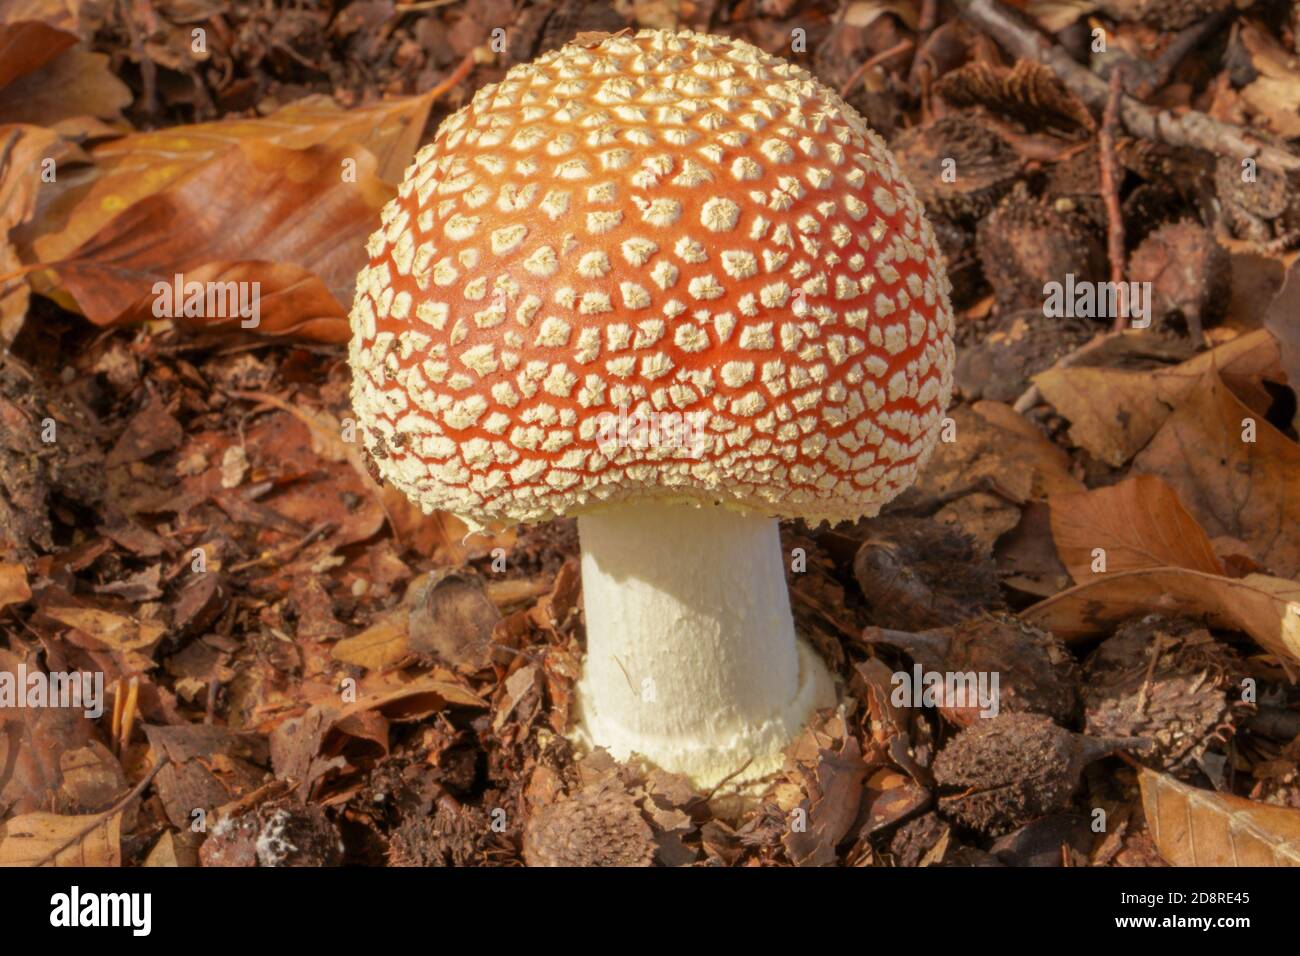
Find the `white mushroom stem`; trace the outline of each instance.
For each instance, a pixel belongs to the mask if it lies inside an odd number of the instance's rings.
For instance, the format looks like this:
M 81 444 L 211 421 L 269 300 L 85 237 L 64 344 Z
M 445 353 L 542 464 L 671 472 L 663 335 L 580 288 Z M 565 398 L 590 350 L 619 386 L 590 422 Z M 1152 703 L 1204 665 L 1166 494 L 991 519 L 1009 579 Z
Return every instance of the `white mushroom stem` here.
M 736 784 L 766 776 L 781 767 L 783 749 L 817 708 L 835 705 L 834 683 L 821 659 L 795 635 L 776 520 L 712 506 L 649 503 L 618 506 L 578 517 L 588 653 L 578 691 L 578 738 L 585 743 L 604 747 L 621 760 L 636 752 L 663 769 L 686 774 L 701 788 L 709 789 L 733 773 Z

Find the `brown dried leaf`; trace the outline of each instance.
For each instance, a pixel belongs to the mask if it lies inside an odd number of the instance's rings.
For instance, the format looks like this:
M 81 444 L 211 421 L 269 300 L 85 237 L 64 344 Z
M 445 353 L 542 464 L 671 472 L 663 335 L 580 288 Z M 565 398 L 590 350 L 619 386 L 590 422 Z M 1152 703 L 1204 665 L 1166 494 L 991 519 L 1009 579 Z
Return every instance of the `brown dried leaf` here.
M 939 521 L 954 522 L 987 549 L 1021 520 L 1017 503 L 1048 495 L 1082 490 L 1084 486 L 1071 475 L 1069 457 L 1008 405 L 983 400 L 971 407 L 959 406 L 949 412 L 955 423 L 955 441 L 939 443 L 929 465 L 920 473 L 914 489 L 923 496 L 947 496 L 965 489 L 971 492 L 946 505 L 936 516 Z
M 815 775 L 804 770 L 809 796 L 800 809 L 807 815 L 805 828 L 791 827 L 782 838 L 782 842 L 793 861 L 800 866 L 826 866 L 836 862 L 835 848 L 844 839 L 857 816 L 862 797 L 867 768 L 856 738 L 847 735 L 838 751 L 823 749 L 818 752 Z
M 1150 568 L 1110 573 L 1093 582 L 1078 585 L 1024 610 L 1020 617 L 1050 631 L 1067 642 L 1099 633 L 1130 617 L 1154 612 L 1206 616 L 1214 626 L 1244 631 L 1285 664 L 1300 671 L 1300 583 L 1253 573 L 1237 580 L 1182 568 Z
M 1028 0 L 1024 8 L 1044 29 L 1051 33 L 1058 33 L 1075 22 L 1081 17 L 1096 10 L 1100 4 L 1095 0 Z
M 116 216 L 52 270 L 87 317 L 98 325 L 151 319 L 160 297 L 153 292 L 156 282 L 172 289 L 176 274 L 191 282 L 260 283 L 257 331 L 273 334 L 294 334 L 323 341 L 342 342 L 348 335 L 346 315 L 357 272 L 365 262 L 365 239 L 392 190 L 374 175 L 372 157 L 360 157 L 356 183 L 343 182 L 340 173 L 345 151 L 322 146 L 296 151 L 253 139 L 239 144 Z M 172 295 L 172 318 L 199 320 L 201 324 L 242 325 L 240 316 L 183 316 L 184 297 Z
M 136 203 L 167 188 L 241 143 L 261 143 L 298 151 L 320 146 L 357 160 L 359 175 L 363 152 L 374 157 L 376 174 L 388 184 L 398 183 L 418 144 L 432 101 L 429 93 L 348 111 L 341 110 L 327 97 L 306 97 L 262 118 L 223 120 L 130 135 L 95 148 L 96 176 L 61 195 L 43 214 L 47 224 L 60 223 L 57 232 L 49 230 L 32 244 L 36 257 L 45 262 L 60 261 L 106 226 L 112 218 Z M 334 165 L 335 180 L 340 178 L 341 166 Z
M 342 716 L 371 709 L 382 712 L 388 719 L 401 720 L 417 719 L 450 706 L 460 706 L 486 710 L 488 704 L 463 685 L 446 679 L 447 671 L 436 671 L 413 679 L 397 677 L 364 682 L 362 686 L 368 695 L 341 709 Z
M 1194 391 L 1207 369 L 1217 368 L 1224 379 L 1241 392 L 1258 390 L 1259 379 L 1278 380 L 1282 379 L 1277 341 L 1262 329 L 1242 336 L 1169 369 L 1139 370 L 1087 366 L 1053 367 L 1032 378 L 1047 401 L 1072 423 L 1068 433 L 1072 442 L 1103 462 L 1118 468 L 1148 445 L 1178 403 Z
M 161 451 L 174 449 L 180 446 L 184 439 L 184 434 L 181 424 L 166 410 L 166 402 L 155 392 L 126 426 L 113 449 L 109 453 L 105 462 L 110 467 L 142 461 Z
M 336 660 L 373 670 L 381 670 L 392 667 L 413 656 L 408 641 L 407 613 L 404 608 L 397 611 L 378 619 L 362 632 L 338 642 L 332 647 L 331 654 Z
M 1032 379 L 1044 396 L 1070 424 L 1068 435 L 1073 444 L 1086 450 L 1094 457 L 1115 467 L 1122 465 L 1146 445 L 1169 413 L 1169 408 L 1154 398 L 1155 383 L 1150 373 L 1107 368 L 1057 366 L 1040 373 Z
M 960 406 L 950 411 L 956 426 L 955 441 L 938 444 L 930 464 L 918 476 L 917 487 L 927 494 L 942 495 L 984 479 L 995 481 L 1000 489 L 1013 500 L 1022 501 L 1045 495 L 1081 490 L 1083 486 L 1069 474 L 1069 457 L 1049 442 L 1008 405 L 985 401 L 970 407 Z
M 1282 286 L 1266 310 L 1262 322 L 1264 328 L 1276 341 L 1279 352 L 1279 363 L 1284 371 L 1287 382 L 1294 393 L 1300 398 L 1300 322 L 1296 322 L 1296 316 L 1300 311 L 1300 259 L 1296 259 L 1288 268 Z M 1300 422 L 1300 411 L 1295 419 Z
M 111 71 L 108 55 L 77 49 L 68 49 L 32 72 L 16 78 L 0 90 L 0 121 L 49 126 L 73 117 L 91 116 L 106 120 L 121 120 L 121 110 L 131 104 L 133 98 L 130 89 Z
M 40 166 L 58 139 L 56 133 L 33 126 L 0 126 L 0 275 L 18 271 L 23 265 L 9 238 L 10 231 L 30 219 L 36 206 L 36 194 L 41 181 Z M 8 344 L 16 336 L 29 304 L 30 294 L 27 280 L 20 278 L 0 284 L 0 345 Z M 0 26 L 0 52 L 3 47 L 3 26 Z
M 1237 398 L 1211 368 L 1199 385 L 1182 401 L 1144 451 L 1134 461 L 1134 471 L 1161 476 L 1177 493 L 1189 511 L 1212 537 L 1228 535 L 1251 544 L 1257 557 L 1279 576 L 1292 577 L 1300 572 L 1300 536 L 1286 531 L 1300 527 L 1300 448 Z M 1254 424 L 1254 441 L 1243 440 L 1248 421 Z
M 1139 778 L 1146 821 L 1156 846 L 1165 861 L 1176 866 L 1223 867 L 1261 866 L 1300 866 L 1300 810 L 1260 803 L 1228 794 L 1199 789 L 1183 783 L 1170 776 L 1141 767 Z
M 1274 132 L 1286 138 L 1300 136 L 1300 71 L 1295 64 L 1295 57 L 1257 24 L 1246 21 L 1241 24 L 1239 40 L 1247 52 L 1258 76 L 1240 90 L 1240 99 Z
M 156 622 L 144 621 L 91 607 L 44 607 L 41 614 L 77 630 L 110 650 L 146 652 L 155 645 L 165 632 L 165 628 Z
M 116 867 L 121 865 L 120 846 L 121 814 L 113 814 L 104 818 L 87 832 L 82 833 L 96 818 L 83 816 L 65 816 L 44 812 L 35 812 L 13 817 L 0 825 L 0 866 L 20 866 L 51 865 L 59 867 Z
M 109 750 L 96 740 L 83 747 L 65 751 L 59 755 L 62 780 L 60 795 L 64 801 L 64 808 L 90 812 L 112 804 L 129 790 L 129 785 L 120 763 Z
M 0 707 L 0 815 L 11 812 L 20 814 L 50 807 L 53 797 L 62 791 L 63 767 L 59 755 L 93 744 L 95 725 L 84 717 L 84 711 L 67 708 L 50 708 Z M 0 671 L 17 674 L 24 659 L 0 647 Z M 29 672 L 39 670 L 35 657 L 28 657 L 25 662 Z
M 75 5 L 57 0 L 12 0 L 0 7 L 0 87 L 39 68 L 76 43 L 78 39 Z
M 185 839 L 185 835 L 166 830 L 150 851 L 142 866 L 147 867 L 198 867 L 199 861 L 194 844 Z
M 1076 582 L 1084 583 L 1113 572 L 1163 566 L 1183 567 L 1217 575 L 1224 573 L 1206 533 L 1183 507 L 1176 494 L 1165 482 L 1152 476 L 1139 476 L 1112 486 L 1074 494 L 1057 495 L 1050 498 L 1052 535 L 1061 559 Z M 1105 549 L 1105 572 L 1093 572 L 1095 548 Z
M 21 604 L 30 599 L 32 594 L 28 583 L 26 569 L 22 564 L 0 563 L 0 610 L 10 605 Z

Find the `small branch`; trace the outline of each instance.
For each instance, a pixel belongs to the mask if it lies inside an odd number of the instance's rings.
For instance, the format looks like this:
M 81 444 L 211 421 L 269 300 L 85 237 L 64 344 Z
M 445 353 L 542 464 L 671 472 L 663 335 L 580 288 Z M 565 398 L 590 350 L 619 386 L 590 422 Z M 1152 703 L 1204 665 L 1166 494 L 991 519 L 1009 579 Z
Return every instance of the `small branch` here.
M 453 72 L 430 90 L 427 94 L 431 99 L 435 99 L 452 89 L 468 77 L 475 65 L 474 55 L 472 51 L 464 56 Z
M 850 95 L 867 70 L 897 55 L 905 52 L 913 47 L 913 40 L 905 39 L 889 49 L 879 52 L 860 65 L 839 90 L 841 98 L 847 99 Z
M 1123 67 L 1116 66 L 1109 79 L 1109 95 L 1099 133 L 1100 181 L 1108 219 L 1107 248 L 1111 280 L 1117 290 L 1115 315 L 1112 326 L 1114 331 L 1122 331 L 1128 316 L 1127 297 L 1121 291 L 1125 273 L 1124 226 L 1119 196 L 1120 176 L 1116 154 L 1115 134 L 1118 123 L 1120 101 L 1123 94 Z
M 106 810 L 89 816 L 89 823 L 76 833 L 31 865 L 35 867 L 41 867 L 57 858 L 59 854 L 79 842 L 113 816 L 122 812 L 131 801 L 141 796 L 157 775 L 169 761 L 169 757 L 164 754 L 154 764 L 147 775 L 120 800 Z
M 1112 332 L 1104 332 L 1096 335 L 1091 339 L 1074 350 L 1061 357 L 1051 368 L 1067 368 L 1081 364 L 1086 357 L 1106 344 L 1116 334 Z M 1031 383 L 1012 406 L 1015 411 L 1022 414 L 1037 405 L 1042 398 L 1042 394 L 1037 384 Z
M 157 117 L 158 110 L 157 87 L 157 72 L 156 65 L 146 50 L 144 38 L 134 18 L 130 0 L 122 0 L 120 7 L 125 25 L 127 29 L 132 52 L 140 68 L 142 81 L 145 112 L 151 120 Z
M 1204 113 L 1188 110 L 1176 116 L 1164 110 L 1155 110 L 1128 96 L 1120 98 L 1120 117 L 1130 134 L 1151 141 L 1196 148 L 1235 159 L 1254 157 L 1263 165 L 1282 171 L 1300 171 L 1300 158 L 1287 151 L 1249 139 L 1248 130 L 1218 121 Z M 1070 57 L 1067 52 L 1041 33 L 1035 24 L 1024 15 L 995 0 L 953 0 L 963 18 L 993 38 L 1014 56 L 1039 62 L 1049 67 L 1068 89 L 1094 110 L 1102 111 L 1109 96 L 1107 83 Z
M 916 87 L 919 83 L 919 72 L 922 67 L 922 56 L 927 41 L 937 25 L 938 17 L 938 0 L 922 0 L 922 4 L 918 22 L 915 50 L 908 76 L 909 87 Z
M 420 2 L 400 3 L 396 4 L 394 9 L 400 14 L 404 14 L 431 10 L 450 5 L 460 0 L 425 0 L 425 2 Z
M 1189 53 L 1212 35 L 1220 30 L 1229 17 L 1231 10 L 1225 9 L 1212 14 L 1204 19 L 1185 28 L 1177 34 L 1156 59 L 1155 64 L 1155 75 L 1151 82 L 1140 85 L 1137 91 L 1140 96 L 1148 96 L 1165 85 L 1172 76 L 1174 72 Z

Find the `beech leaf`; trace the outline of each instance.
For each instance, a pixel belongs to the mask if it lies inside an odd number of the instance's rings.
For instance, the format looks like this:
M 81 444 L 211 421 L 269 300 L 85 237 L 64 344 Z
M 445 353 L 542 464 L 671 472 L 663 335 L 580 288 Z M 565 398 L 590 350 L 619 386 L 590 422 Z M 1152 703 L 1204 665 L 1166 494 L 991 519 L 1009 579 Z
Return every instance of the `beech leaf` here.
M 1139 777 L 1143 805 L 1149 830 L 1160 854 L 1169 863 L 1176 866 L 1235 867 L 1250 866 L 1300 866 L 1300 809 L 1268 805 L 1232 795 L 1195 788 L 1166 775 L 1141 767 Z

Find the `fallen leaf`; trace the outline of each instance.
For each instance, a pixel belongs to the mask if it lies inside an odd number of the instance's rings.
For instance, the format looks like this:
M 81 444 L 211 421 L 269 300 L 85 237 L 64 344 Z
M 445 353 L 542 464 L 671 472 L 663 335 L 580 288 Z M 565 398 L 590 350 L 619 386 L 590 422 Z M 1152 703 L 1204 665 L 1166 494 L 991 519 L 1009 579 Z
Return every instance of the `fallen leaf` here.
M 0 824 L 0 866 L 22 866 L 51 865 L 59 867 L 117 867 L 121 865 L 120 848 L 120 813 L 102 817 L 96 825 L 94 816 L 65 816 L 44 812 L 34 812 L 13 817 Z
M 111 70 L 108 55 L 71 47 L 31 72 L 16 78 L 0 89 L 0 121 L 48 126 L 69 118 L 86 115 L 106 120 L 121 120 L 121 110 L 130 105 L 133 98 L 129 88 Z
M 1287 532 L 1300 526 L 1300 448 L 1237 398 L 1211 369 L 1198 387 L 1180 403 L 1143 452 L 1134 459 L 1133 471 L 1160 476 L 1174 489 L 1191 514 L 1211 537 L 1228 535 L 1249 543 L 1260 561 L 1281 577 L 1294 577 L 1300 570 L 1300 536 Z M 1247 440 L 1247 427 L 1253 427 L 1253 440 Z
M 52 270 L 89 320 L 98 324 L 144 321 L 156 317 L 155 309 L 170 302 L 169 317 L 181 322 L 236 325 L 272 334 L 291 333 L 339 343 L 348 337 L 347 313 L 358 270 L 366 263 L 365 240 L 392 191 L 373 174 L 373 159 L 366 154 L 359 163 L 356 183 L 344 182 L 340 174 L 343 151 L 326 147 L 294 150 L 248 140 L 117 215 Z M 238 292 L 240 311 L 227 293 L 210 304 L 172 294 L 179 274 L 185 283 L 237 283 L 224 288 Z M 186 300 L 199 307 L 185 310 Z
M 804 828 L 791 827 L 782 838 L 782 842 L 794 863 L 799 866 L 827 866 L 837 861 L 835 849 L 845 837 L 857 816 L 864 791 L 863 786 L 867 770 L 857 739 L 848 735 L 838 751 L 823 749 L 818 752 L 815 772 L 803 771 L 810 797 L 799 808 L 807 815 Z
M 842 18 L 844 25 L 861 29 L 868 26 L 882 15 L 891 14 L 912 29 L 916 29 L 919 21 L 919 12 L 915 3 L 892 0 L 853 0 L 847 7 Z
M 1036 19 L 1042 27 L 1052 33 L 1058 33 L 1075 22 L 1081 17 L 1098 9 L 1099 3 L 1095 0 L 1029 0 L 1025 7 L 1026 12 Z
M 375 173 L 385 182 L 395 185 L 414 154 L 432 103 L 430 93 L 346 111 L 338 108 L 328 97 L 306 97 L 262 118 L 224 120 L 132 134 L 94 148 L 95 176 L 62 194 L 44 213 L 45 233 L 32 243 L 34 257 L 46 263 L 62 260 L 104 228 L 112 218 L 144 199 L 162 191 L 241 144 L 265 144 L 298 151 L 316 147 L 336 151 L 341 163 L 332 169 L 336 180 L 341 179 L 343 158 L 356 160 L 359 183 L 363 153 L 373 158 Z
M 1101 461 L 1116 467 L 1121 466 L 1144 447 L 1168 415 L 1169 409 L 1153 398 L 1154 385 L 1151 374 L 1120 369 L 1058 366 L 1040 373 L 1032 378 L 1044 397 L 1070 423 L 1068 434 L 1071 443 L 1085 450 Z
M 30 219 L 36 207 L 37 190 L 41 182 L 41 164 L 50 154 L 59 137 L 51 131 L 28 125 L 0 126 L 0 275 L 20 271 L 22 263 L 10 240 L 10 231 Z M 0 282 L 0 347 L 16 338 L 29 304 L 30 289 L 26 278 L 16 278 L 7 282 Z
M 1295 69 L 1295 57 L 1253 23 L 1244 20 L 1238 34 L 1240 42 L 1248 54 L 1257 76 L 1240 90 L 1240 96 L 1253 112 L 1264 119 L 1273 132 L 1287 138 L 1300 136 L 1300 70 Z
M 1173 866 L 1222 867 L 1271 866 L 1300 866 L 1300 809 L 1264 804 L 1228 794 L 1195 788 L 1166 775 L 1142 767 L 1139 771 L 1139 781 L 1148 828 L 1162 857 Z
M 0 6 L 0 88 L 17 78 L 32 72 L 78 42 L 77 21 L 74 5 L 58 0 L 25 0 L 25 2 L 9 2 Z
M 108 749 L 97 741 L 93 741 L 86 746 L 62 752 L 59 756 L 62 779 L 60 795 L 64 802 L 61 809 L 75 808 L 84 812 L 91 812 L 112 804 L 127 793 L 130 788 L 121 765 Z
M 386 615 L 358 634 L 339 641 L 332 648 L 331 653 L 335 660 L 373 670 L 381 670 L 392 667 L 413 656 L 408 642 L 407 613 L 403 608 L 394 613 Z
M 7 813 L 20 814 L 48 808 L 62 788 L 64 767 L 60 755 L 93 745 L 96 725 L 85 718 L 83 710 L 55 707 L 36 708 L 22 707 L 0 707 L 0 815 Z M 0 647 L 0 671 L 17 675 L 24 663 L 29 673 L 41 670 L 34 656 L 23 658 Z
M 937 520 L 956 523 L 986 550 L 1020 522 L 1020 503 L 1052 494 L 1081 490 L 1084 486 L 1070 474 L 1068 454 L 1054 445 L 1008 405 L 984 400 L 971 407 L 960 406 L 951 410 L 954 440 L 937 443 L 932 459 L 918 477 L 912 493 L 927 497 L 959 496 L 937 512 Z
M 81 632 L 110 650 L 146 652 L 163 636 L 165 629 L 161 624 L 145 621 L 90 607 L 45 607 L 40 611 L 43 615 Z
M 142 461 L 161 451 L 172 450 L 180 446 L 185 437 L 182 426 L 167 410 L 164 402 L 160 395 L 153 393 L 142 409 L 130 420 L 104 462 L 110 467 Z
M 1060 558 L 1076 582 L 1084 583 L 1113 572 L 1163 566 L 1182 567 L 1217 575 L 1224 573 L 1206 533 L 1183 507 L 1176 493 L 1161 479 L 1151 476 L 1138 476 L 1115 485 L 1084 492 L 1052 496 L 1049 500 L 1052 535 Z M 1094 549 L 1104 550 L 1105 571 L 1094 572 Z
M 1014 437 L 1013 454 L 1031 467 L 1031 495 L 1038 497 L 1068 492 L 1083 488 L 1082 484 L 1072 473 L 1069 455 L 1046 438 L 1040 429 L 1005 403 L 989 401 L 976 401 L 971 408 L 984 420 Z
M 0 610 L 10 605 L 22 604 L 31 598 L 31 591 L 29 586 L 25 567 L 21 564 L 5 563 L 0 563 Z
M 388 752 L 388 721 L 413 721 L 453 706 L 487 709 L 487 703 L 463 686 L 434 673 L 411 679 L 395 673 L 373 675 L 358 688 L 362 695 L 357 700 L 340 706 L 335 698 L 327 698 L 309 708 L 303 715 L 282 721 L 270 734 L 270 757 L 278 779 L 294 782 L 302 795 L 309 793 L 317 782 L 333 771 L 349 771 L 349 761 L 340 755 L 345 739 L 351 737 L 376 746 L 381 755 Z
M 1182 615 L 1205 615 L 1214 626 L 1243 631 L 1294 671 L 1300 671 L 1300 583 L 1258 574 L 1233 579 L 1182 568 L 1153 568 L 1110 573 L 1090 583 L 1080 584 L 1023 610 L 1020 616 L 1070 642 L 1101 633 L 1127 618 L 1155 612 Z
M 1300 259 L 1296 259 L 1288 269 L 1282 286 L 1264 314 L 1263 327 L 1275 338 L 1280 354 L 1280 363 L 1285 372 L 1288 384 L 1295 394 L 1300 398 L 1300 322 L 1295 321 L 1300 308 Z M 1295 420 L 1300 422 L 1300 409 Z
M 1192 392 L 1208 369 L 1217 367 L 1222 377 L 1239 390 L 1258 389 L 1259 379 L 1279 380 L 1282 376 L 1277 342 L 1264 329 L 1246 334 L 1173 367 L 1149 370 L 1084 366 L 1053 367 L 1032 378 L 1047 401 L 1071 423 L 1068 434 L 1072 443 L 1114 468 L 1123 465 L 1147 445 L 1178 403 Z
M 367 695 L 340 710 L 343 716 L 357 712 L 371 709 L 379 711 L 391 720 L 411 720 L 420 718 L 449 706 L 460 706 L 486 710 L 488 704 L 463 685 L 431 673 L 412 679 L 397 676 L 363 685 Z M 391 685 L 385 690 L 385 681 Z
M 183 840 L 182 836 L 167 830 L 158 840 L 141 866 L 148 867 L 199 867 L 199 858 L 194 846 Z

